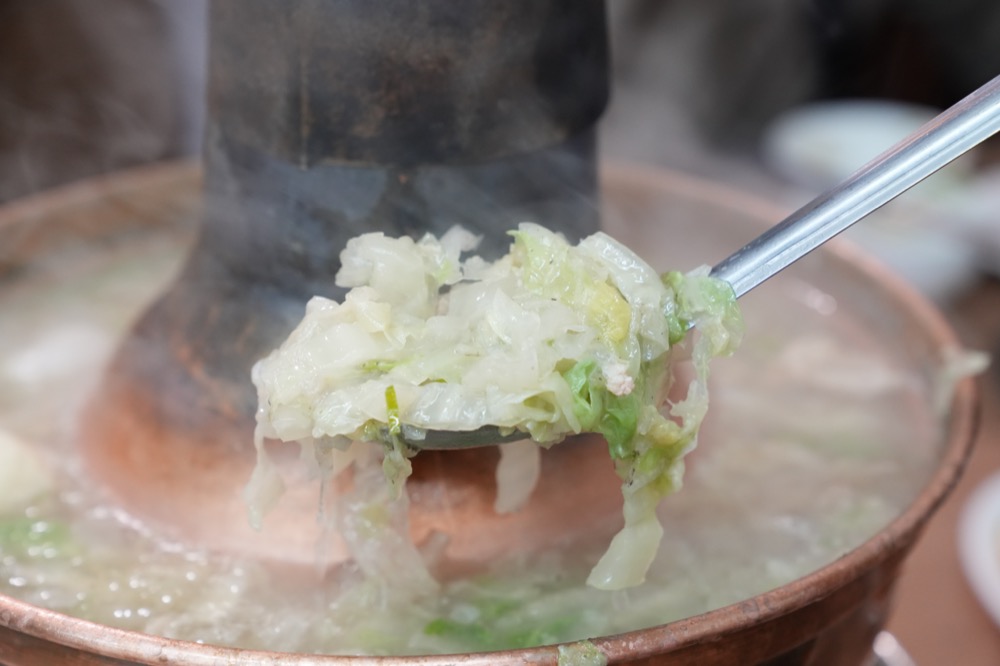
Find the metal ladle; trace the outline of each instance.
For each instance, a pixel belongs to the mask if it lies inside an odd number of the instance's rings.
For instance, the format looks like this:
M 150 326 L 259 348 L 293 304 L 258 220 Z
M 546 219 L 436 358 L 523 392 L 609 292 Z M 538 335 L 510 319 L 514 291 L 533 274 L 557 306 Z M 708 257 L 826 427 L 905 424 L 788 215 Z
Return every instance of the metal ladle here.
M 1000 131 L 1000 77 L 999 75 L 862 167 L 839 185 L 814 199 L 713 267 L 710 274 L 729 283 L 739 298 L 827 241 Z M 417 450 L 448 450 L 470 448 L 524 439 L 524 433 L 502 434 L 496 427 L 485 425 L 473 431 L 423 431 L 420 438 L 404 433 L 404 441 Z

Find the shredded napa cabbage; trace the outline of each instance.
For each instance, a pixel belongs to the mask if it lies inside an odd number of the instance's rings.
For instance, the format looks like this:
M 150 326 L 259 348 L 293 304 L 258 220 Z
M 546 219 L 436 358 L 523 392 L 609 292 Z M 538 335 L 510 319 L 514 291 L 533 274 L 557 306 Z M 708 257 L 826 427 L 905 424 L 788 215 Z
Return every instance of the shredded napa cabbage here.
M 343 252 L 336 284 L 349 289 L 342 303 L 316 296 L 308 303 L 304 319 L 281 346 L 254 366 L 253 379 L 258 391 L 258 466 L 247 494 L 267 505 L 274 502 L 282 487 L 262 445 L 264 438 L 305 442 L 380 442 L 384 448 L 383 468 L 397 497 L 410 467 L 403 435 L 417 438 L 422 430 L 472 431 L 486 424 L 520 432 L 545 447 L 575 433 L 594 432 L 604 435 L 622 483 L 625 525 L 587 580 L 598 588 L 619 589 L 642 583 L 664 533 L 654 511 L 661 499 L 681 486 L 684 455 L 693 448 L 708 402 L 707 379 L 709 359 L 736 349 L 743 324 L 730 286 L 701 272 L 660 275 L 630 249 L 600 232 L 575 245 L 539 225 L 524 223 L 514 232 L 511 253 L 494 262 L 462 255 L 474 249 L 478 239 L 457 226 L 438 239 L 429 235 L 417 241 L 371 233 L 352 239 Z M 683 400 L 663 408 L 672 375 L 669 364 L 671 348 L 687 338 L 690 327 L 697 329 L 689 353 L 696 373 Z

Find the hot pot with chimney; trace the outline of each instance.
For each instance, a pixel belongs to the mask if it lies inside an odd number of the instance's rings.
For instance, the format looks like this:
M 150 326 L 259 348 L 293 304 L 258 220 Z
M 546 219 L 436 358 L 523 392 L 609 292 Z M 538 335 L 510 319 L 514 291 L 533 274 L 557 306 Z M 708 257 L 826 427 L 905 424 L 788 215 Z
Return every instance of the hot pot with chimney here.
M 0 288 L 13 295 L 35 274 L 73 282 L 69 257 L 79 247 L 128 254 L 145 236 L 174 244 L 186 257 L 163 292 L 132 313 L 132 323 L 82 398 L 74 397 L 70 472 L 88 480 L 129 524 L 170 544 L 189 544 L 286 566 L 290 585 L 315 585 L 317 528 L 315 487 L 292 489 L 262 532 L 250 530 L 239 491 L 252 471 L 252 418 L 256 406 L 248 368 L 288 333 L 312 294 L 340 296 L 331 285 L 345 240 L 366 230 L 415 235 L 459 223 L 484 235 L 483 254 L 501 254 L 508 229 L 525 219 L 539 220 L 576 239 L 602 226 L 659 268 L 692 267 L 726 255 L 782 215 L 767 204 L 707 182 L 643 167 L 597 167 L 594 127 L 607 100 L 604 6 L 598 2 L 355 3 L 215 0 L 212 5 L 210 116 L 203 169 L 174 164 L 107 177 L 16 202 L 0 212 Z M 974 433 L 975 391 L 969 379 L 943 385 L 943 371 L 959 344 L 941 316 L 910 290 L 848 247 L 836 246 L 805 260 L 746 301 L 747 312 L 765 318 L 794 306 L 817 312 L 873 358 L 883 354 L 905 369 L 912 390 L 901 411 L 885 416 L 923 445 L 923 468 L 898 467 L 912 484 L 904 503 L 864 537 L 791 580 L 699 612 L 587 638 L 612 663 L 729 664 L 865 664 L 891 606 L 891 591 L 905 555 L 960 473 Z M 618 485 L 598 440 L 553 449 L 543 456 L 543 482 L 522 510 L 501 516 L 492 511 L 496 450 L 421 453 L 410 486 L 412 534 L 418 542 L 445 534 L 442 576 L 460 576 L 482 569 L 495 559 L 557 547 L 587 549 L 620 520 Z M 0 597 L 0 663 L 10 666 L 45 664 L 196 664 L 557 663 L 558 645 L 421 657 L 321 656 L 200 644 L 85 621 L 6 595 Z M 816 483 L 806 478 L 752 478 L 746 482 L 764 487 Z M 707 452 L 692 460 L 692 473 L 713 460 Z M 715 424 L 709 419 L 702 447 L 710 450 Z M 344 559 L 334 548 L 326 565 Z

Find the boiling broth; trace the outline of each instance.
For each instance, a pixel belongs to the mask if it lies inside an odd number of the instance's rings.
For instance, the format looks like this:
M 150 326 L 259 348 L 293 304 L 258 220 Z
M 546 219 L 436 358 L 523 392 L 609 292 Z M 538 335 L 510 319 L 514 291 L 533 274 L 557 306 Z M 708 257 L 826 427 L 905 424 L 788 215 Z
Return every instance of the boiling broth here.
M 684 489 L 661 505 L 666 536 L 645 584 L 622 592 L 603 592 L 583 584 L 600 551 L 547 552 L 495 563 L 490 572 L 442 584 L 439 593 L 417 601 L 396 598 L 391 588 L 363 578 L 351 566 L 313 575 L 162 541 L 123 508 L 109 505 L 88 481 L 74 455 L 74 425 L 81 405 L 128 325 L 177 271 L 186 244 L 167 233 L 152 232 L 115 237 L 111 243 L 67 245 L 0 283 L 0 433 L 35 456 L 52 488 L 26 501 L 0 504 L 0 592 L 103 624 L 206 643 L 278 650 L 341 654 L 415 654 L 517 647 L 573 640 L 661 624 L 733 603 L 792 581 L 828 563 L 869 538 L 901 512 L 930 477 L 941 435 L 929 410 L 928 383 L 891 351 L 893 341 L 876 339 L 830 296 L 813 286 L 791 280 L 746 299 L 746 339 L 736 356 L 714 364 L 711 407 L 698 450 L 692 454 Z

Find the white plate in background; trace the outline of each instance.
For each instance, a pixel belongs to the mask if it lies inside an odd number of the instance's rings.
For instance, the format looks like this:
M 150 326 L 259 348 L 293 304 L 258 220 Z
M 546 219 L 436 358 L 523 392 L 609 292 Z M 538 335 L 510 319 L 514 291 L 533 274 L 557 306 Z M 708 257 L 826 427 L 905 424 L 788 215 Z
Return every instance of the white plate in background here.
M 943 303 L 974 280 L 988 258 L 983 255 L 990 244 L 979 242 L 984 231 L 996 227 L 996 202 L 1000 196 L 990 188 L 973 189 L 976 178 L 975 157 L 971 154 L 961 157 L 845 233 L 934 300 Z M 890 100 L 864 99 L 844 99 L 812 102 L 792 109 L 776 118 L 763 134 L 760 155 L 771 172 L 804 191 L 804 200 L 840 183 L 855 170 L 936 116 L 937 109 Z
M 958 525 L 958 547 L 960 562 L 972 590 L 980 603 L 996 624 L 1000 627 L 1000 473 L 995 473 L 976 488 L 963 508 Z

